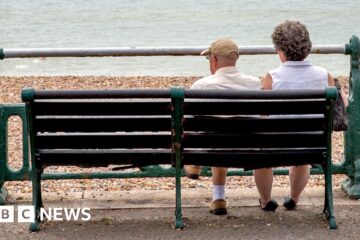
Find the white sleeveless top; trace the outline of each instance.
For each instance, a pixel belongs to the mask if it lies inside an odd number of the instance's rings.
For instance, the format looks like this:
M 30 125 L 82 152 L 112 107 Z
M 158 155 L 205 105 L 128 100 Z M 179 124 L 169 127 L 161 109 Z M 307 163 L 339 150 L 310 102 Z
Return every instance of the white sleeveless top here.
M 277 68 L 270 71 L 269 72 L 272 78 L 272 90 L 287 89 L 320 89 L 324 88 L 328 86 L 328 73 L 326 69 L 317 66 L 313 66 L 310 62 L 304 61 L 286 61 Z

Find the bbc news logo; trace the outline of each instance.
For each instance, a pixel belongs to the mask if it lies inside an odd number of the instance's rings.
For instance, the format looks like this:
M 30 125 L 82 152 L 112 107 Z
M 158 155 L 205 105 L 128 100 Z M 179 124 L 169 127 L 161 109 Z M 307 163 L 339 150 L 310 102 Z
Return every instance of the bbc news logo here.
M 41 221 L 47 220 L 48 221 L 87 221 L 91 220 L 90 208 L 41 208 L 39 213 Z M 34 206 L 28 205 L 22 205 L 17 207 L 17 214 L 15 214 L 15 207 L 13 206 L 0 206 L 0 223 L 11 223 L 15 222 L 15 215 L 17 222 L 21 223 L 28 222 L 30 223 L 35 221 L 35 210 Z

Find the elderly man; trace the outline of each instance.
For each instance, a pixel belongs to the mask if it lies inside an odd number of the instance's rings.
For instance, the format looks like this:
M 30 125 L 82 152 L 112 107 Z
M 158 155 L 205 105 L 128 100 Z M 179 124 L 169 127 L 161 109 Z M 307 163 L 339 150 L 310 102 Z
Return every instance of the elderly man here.
M 242 73 L 237 70 L 235 66 L 239 56 L 238 46 L 231 40 L 227 38 L 221 38 L 212 43 L 209 48 L 200 53 L 205 56 L 209 61 L 211 75 L 198 80 L 191 86 L 191 89 L 218 89 L 241 90 L 257 90 L 261 88 L 261 83 L 259 78 L 253 77 Z M 211 213 L 218 215 L 223 215 L 227 213 L 227 208 L 225 198 L 225 187 L 227 171 L 227 168 L 216 167 L 212 167 L 213 185 L 213 194 L 212 201 L 209 208 Z M 184 168 L 186 174 L 189 178 L 198 179 L 202 168 L 199 166 L 186 165 Z

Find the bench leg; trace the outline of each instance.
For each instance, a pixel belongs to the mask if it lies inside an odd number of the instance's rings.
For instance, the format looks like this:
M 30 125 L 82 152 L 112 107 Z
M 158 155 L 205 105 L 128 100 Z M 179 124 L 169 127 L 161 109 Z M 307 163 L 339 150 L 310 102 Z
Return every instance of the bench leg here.
M 360 158 L 358 158 L 354 163 L 355 168 L 353 172 L 344 180 L 341 186 L 343 191 L 346 192 L 350 199 L 360 199 Z
M 337 229 L 337 226 L 334 214 L 333 201 L 332 182 L 331 167 L 324 166 L 325 182 L 325 200 L 323 213 L 325 214 L 327 219 L 329 228 L 332 229 Z
M 34 222 L 30 224 L 30 231 L 34 232 L 39 230 L 41 222 L 40 217 L 40 208 L 43 207 L 42 201 L 41 190 L 41 174 L 40 170 L 36 169 L 34 172 L 34 175 L 32 179 L 33 197 L 33 205 L 35 209 L 35 217 Z
M 5 188 L 4 188 L 2 183 L 0 183 L 0 205 L 5 205 L 7 201 L 6 202 L 7 198 L 7 192 Z
M 178 229 L 183 229 L 184 227 L 182 216 L 181 196 L 181 174 L 182 174 L 180 158 L 177 157 L 176 162 L 175 174 L 176 176 L 176 203 L 175 222 L 175 228 Z

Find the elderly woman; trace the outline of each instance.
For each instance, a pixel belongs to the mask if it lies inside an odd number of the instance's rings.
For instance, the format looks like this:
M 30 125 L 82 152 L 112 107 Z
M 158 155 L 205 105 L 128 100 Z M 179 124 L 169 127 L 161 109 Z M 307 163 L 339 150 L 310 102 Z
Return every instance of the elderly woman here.
M 275 28 L 272 35 L 272 40 L 281 62 L 279 67 L 268 72 L 263 81 L 263 90 L 292 89 L 320 89 L 329 86 L 334 86 L 334 82 L 330 74 L 324 68 L 316 66 L 305 60 L 311 49 L 312 44 L 306 27 L 301 23 L 297 21 L 286 21 Z M 307 183 L 310 175 L 310 165 L 303 165 L 301 166 L 293 166 L 289 168 L 290 186 L 290 196 L 285 197 L 283 205 L 287 210 L 291 210 L 295 209 L 301 194 Z M 254 171 L 255 181 L 260 197 L 259 199 L 261 208 L 266 211 L 275 211 L 278 206 L 277 202 L 271 198 L 271 194 L 273 178 L 273 173 L 272 169 L 259 169 Z

